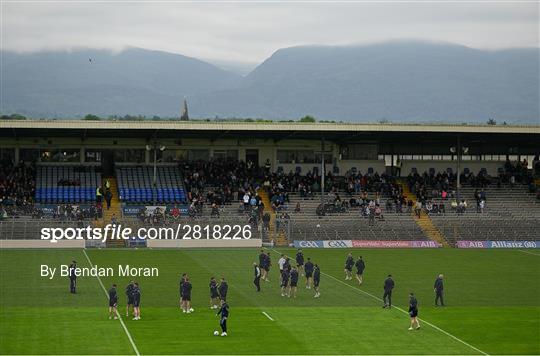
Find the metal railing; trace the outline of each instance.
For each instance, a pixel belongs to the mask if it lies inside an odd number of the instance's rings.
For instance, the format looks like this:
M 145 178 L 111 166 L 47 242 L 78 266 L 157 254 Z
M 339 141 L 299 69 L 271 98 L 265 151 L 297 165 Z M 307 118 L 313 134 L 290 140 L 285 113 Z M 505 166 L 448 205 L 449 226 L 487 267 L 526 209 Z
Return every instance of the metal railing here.
M 40 233 L 42 228 L 54 228 L 85 227 L 89 225 L 90 221 L 86 220 L 82 222 L 74 221 L 65 221 L 49 219 L 37 219 L 12 217 L 4 220 L 0 220 L 0 239 L 40 239 Z

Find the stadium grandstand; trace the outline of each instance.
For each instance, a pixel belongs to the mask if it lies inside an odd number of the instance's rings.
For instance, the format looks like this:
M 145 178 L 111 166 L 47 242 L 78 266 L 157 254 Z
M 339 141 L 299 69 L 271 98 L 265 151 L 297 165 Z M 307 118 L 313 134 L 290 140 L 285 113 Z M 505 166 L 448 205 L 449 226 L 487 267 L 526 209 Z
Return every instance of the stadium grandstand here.
M 537 240 L 540 220 L 540 126 L 464 125 L 335 124 L 325 123 L 260 123 L 173 121 L 140 121 L 2 120 L 0 124 L 0 235 L 2 239 L 38 239 L 40 228 L 47 226 L 100 226 L 112 222 L 134 227 L 196 222 L 200 224 L 250 224 L 265 244 L 290 245 L 296 240 L 354 240 L 431 241 L 444 246 L 454 246 L 461 240 Z

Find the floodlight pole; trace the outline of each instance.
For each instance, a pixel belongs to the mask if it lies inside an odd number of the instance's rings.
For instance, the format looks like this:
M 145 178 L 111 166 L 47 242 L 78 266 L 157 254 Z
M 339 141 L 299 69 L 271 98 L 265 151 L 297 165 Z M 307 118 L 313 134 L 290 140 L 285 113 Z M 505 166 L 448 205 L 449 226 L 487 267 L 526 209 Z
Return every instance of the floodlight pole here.
M 158 143 L 154 142 L 154 152 L 153 171 L 153 204 L 155 207 L 156 203 L 156 197 L 157 193 L 156 189 L 157 181 L 157 144 Z
M 324 203 L 324 195 L 325 189 L 324 191 L 325 185 L 325 159 L 324 155 L 325 149 L 325 144 L 324 137 L 322 137 L 321 142 L 321 202 Z
M 458 134 L 457 139 L 457 145 L 456 149 L 457 155 L 457 174 L 456 189 L 456 193 L 458 204 L 460 200 L 460 171 L 461 155 L 462 151 L 461 144 L 460 136 Z

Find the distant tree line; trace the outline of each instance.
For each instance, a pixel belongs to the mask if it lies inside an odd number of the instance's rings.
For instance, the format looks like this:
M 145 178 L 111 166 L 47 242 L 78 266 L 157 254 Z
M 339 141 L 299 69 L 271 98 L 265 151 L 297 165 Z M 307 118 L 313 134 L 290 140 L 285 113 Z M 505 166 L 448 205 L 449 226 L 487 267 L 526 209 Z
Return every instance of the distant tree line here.
M 189 121 L 200 122 L 234 122 L 257 123 L 268 123 L 281 122 L 292 123 L 296 122 L 305 123 L 343 123 L 343 121 L 327 120 L 318 120 L 314 117 L 310 115 L 306 115 L 296 120 L 288 119 L 277 120 L 258 118 L 221 118 L 217 116 L 213 118 L 199 119 L 192 119 Z M 94 121 L 106 120 L 119 121 L 143 121 L 147 120 L 156 121 L 175 121 L 179 119 L 176 117 L 162 117 L 155 115 L 151 117 L 148 117 L 144 115 L 126 115 L 122 116 L 116 115 L 110 115 L 106 117 L 102 117 L 94 114 L 87 114 L 81 120 Z M 11 114 L 0 114 L 0 120 L 26 120 L 27 117 L 20 114 L 15 113 Z M 486 125 L 493 126 L 498 125 L 497 121 L 491 118 L 486 121 Z M 385 118 L 384 118 L 377 121 L 381 124 L 387 124 L 391 122 Z M 63 120 L 60 118 L 49 118 L 49 120 Z M 508 125 L 505 120 L 501 125 L 505 126 Z M 460 125 L 468 125 L 468 123 L 464 122 Z
M 221 118 L 217 116 L 211 119 L 210 118 L 204 119 L 192 119 L 189 121 L 201 122 L 199 121 L 210 122 L 235 122 L 258 123 L 288 122 L 314 123 L 318 120 L 309 114 L 295 121 L 291 119 L 287 120 L 277 120 L 258 118 Z M 106 120 L 131 121 L 141 121 L 145 120 L 162 121 L 171 121 L 178 120 L 178 118 L 154 116 L 150 118 L 143 115 L 126 115 L 124 116 L 112 115 L 105 118 L 92 114 L 88 114 L 82 118 L 85 120 L 93 121 Z M 320 120 L 319 123 L 337 123 L 333 120 Z
M 24 120 L 28 119 L 24 116 L 19 114 L 14 113 L 16 114 L 6 115 L 2 115 L 0 116 L 0 120 Z

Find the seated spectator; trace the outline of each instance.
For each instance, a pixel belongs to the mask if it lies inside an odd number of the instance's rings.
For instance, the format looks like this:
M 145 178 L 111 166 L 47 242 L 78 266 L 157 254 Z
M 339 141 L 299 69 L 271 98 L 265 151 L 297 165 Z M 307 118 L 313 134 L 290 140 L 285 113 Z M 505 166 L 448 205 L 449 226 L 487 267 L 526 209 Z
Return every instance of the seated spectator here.
M 376 205 L 375 210 L 375 217 L 381 220 L 384 220 L 384 218 L 381 207 L 378 205 Z
M 444 189 L 441 193 L 441 196 L 442 200 L 446 200 L 448 195 L 447 191 L 445 190 Z
M 369 225 L 373 225 L 375 221 L 375 207 L 373 206 L 369 207 L 368 206 L 367 212 L 369 220 Z
M 4 220 L 8 218 L 8 216 L 7 211 L 3 208 L 5 207 L 0 206 L 0 220 Z
M 407 202 L 407 213 L 411 213 L 414 205 L 414 202 L 410 199 L 408 199 Z
M 174 220 L 178 220 L 180 217 L 181 213 L 179 208 L 175 205 L 171 211 L 171 215 L 173 219 Z
M 463 199 L 459 202 L 457 210 L 458 214 L 462 214 L 466 212 L 467 206 L 467 202 Z
M 164 221 L 164 217 L 162 209 L 158 207 L 156 207 L 152 215 L 152 223 L 154 224 L 158 224 Z
M 445 212 L 445 206 L 443 202 L 442 201 L 439 203 L 438 212 L 439 214 L 443 214 L 444 216 Z
M 137 216 L 140 222 L 146 222 L 147 215 L 146 213 L 146 209 L 143 207 L 138 211 Z
M 249 210 L 250 199 L 250 195 L 246 191 L 244 195 L 243 198 L 244 209 L 245 211 Z
M 258 204 L 258 202 L 256 196 L 251 196 L 250 201 L 249 199 L 249 204 L 251 209 L 255 208 Z
M 211 217 L 220 217 L 219 208 L 217 204 L 215 203 L 213 203 L 211 207 Z
M 197 216 L 197 209 L 194 202 L 192 202 L 189 207 L 188 210 L 188 215 L 191 219 L 195 219 Z
M 396 206 L 396 213 L 401 214 L 403 213 L 403 200 L 401 199 L 397 199 Z
M 427 214 L 430 215 L 431 215 L 431 214 L 433 210 L 433 205 L 431 201 L 428 201 L 425 207 L 426 211 Z
M 393 208 L 393 206 L 392 199 L 387 199 L 385 208 L 386 208 L 387 211 L 391 211 Z
M 417 217 L 420 218 L 421 215 L 422 205 L 421 201 L 417 200 L 419 201 L 416 201 L 416 205 L 415 206 L 414 211 Z
M 298 213 L 302 211 L 301 210 L 300 202 L 297 202 L 296 206 L 294 210 L 297 214 Z

